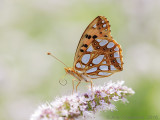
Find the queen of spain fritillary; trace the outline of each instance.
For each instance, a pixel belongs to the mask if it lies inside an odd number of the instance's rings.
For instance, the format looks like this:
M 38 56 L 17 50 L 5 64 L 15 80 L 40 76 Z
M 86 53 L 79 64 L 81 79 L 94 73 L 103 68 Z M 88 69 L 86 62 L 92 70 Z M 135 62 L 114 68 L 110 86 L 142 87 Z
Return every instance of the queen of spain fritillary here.
M 72 68 L 68 67 L 64 68 L 66 72 L 67 73 L 75 77 L 79 82 L 76 87 L 76 92 L 78 86 L 81 82 L 82 81 L 90 82 L 91 84 L 91 89 L 92 87 L 92 79 L 107 77 L 111 75 L 116 72 L 122 71 L 123 69 L 123 63 L 122 50 L 120 45 L 115 41 L 111 35 L 110 25 L 108 20 L 103 16 L 98 16 L 90 23 L 82 35 L 77 48 L 74 59 L 74 63 Z M 73 91 L 74 89 L 74 82 L 73 84 Z M 51 55 L 50 52 L 49 55 Z

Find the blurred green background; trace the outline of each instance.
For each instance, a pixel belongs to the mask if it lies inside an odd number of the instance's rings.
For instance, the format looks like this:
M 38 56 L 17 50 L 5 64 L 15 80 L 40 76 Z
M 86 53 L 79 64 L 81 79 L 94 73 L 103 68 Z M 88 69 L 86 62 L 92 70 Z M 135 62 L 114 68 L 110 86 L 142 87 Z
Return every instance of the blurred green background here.
M 124 80 L 126 85 L 133 88 L 133 90 L 137 93 L 129 98 L 130 103 L 128 104 L 116 103 L 118 111 L 111 112 L 109 111 L 97 114 L 96 120 L 119 119 L 127 120 L 134 119 L 160 119 L 160 0 L 78 0 L 8 0 L 0 0 L 0 120 L 28 120 L 31 114 L 36 110 L 38 106 L 47 101 L 50 102 L 55 99 L 56 96 L 68 95 L 72 92 L 71 76 L 66 77 L 68 84 L 65 86 L 61 86 L 58 81 L 65 73 L 63 64 L 46 55 L 46 52 L 51 52 L 69 66 L 72 68 L 75 51 L 80 38 L 87 25 L 96 17 L 100 15 L 107 17 L 110 22 L 113 38 L 122 46 L 124 61 L 124 71 L 115 74 L 107 78 L 94 80 L 94 83 L 101 85 L 110 80 L 115 81 L 120 80 Z M 82 83 L 79 88 L 80 91 L 86 90 L 88 83 Z

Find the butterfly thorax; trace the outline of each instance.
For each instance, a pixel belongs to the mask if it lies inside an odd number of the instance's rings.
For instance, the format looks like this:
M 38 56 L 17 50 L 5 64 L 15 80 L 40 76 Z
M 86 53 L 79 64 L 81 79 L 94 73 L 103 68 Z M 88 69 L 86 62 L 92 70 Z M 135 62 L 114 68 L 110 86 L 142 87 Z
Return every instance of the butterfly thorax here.
M 66 72 L 67 73 L 71 75 L 77 79 L 77 80 L 81 81 L 85 80 L 83 81 L 88 81 L 87 77 L 85 77 L 83 73 L 79 73 L 72 68 L 68 67 L 66 68 L 64 68 Z

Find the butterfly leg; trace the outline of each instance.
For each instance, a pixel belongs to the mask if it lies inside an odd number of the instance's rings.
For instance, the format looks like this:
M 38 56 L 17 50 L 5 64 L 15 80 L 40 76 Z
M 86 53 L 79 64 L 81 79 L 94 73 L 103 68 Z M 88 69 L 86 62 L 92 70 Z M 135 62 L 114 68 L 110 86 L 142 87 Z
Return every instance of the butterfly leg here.
M 88 82 L 91 84 L 91 91 L 93 91 L 93 81 L 91 79 L 90 81 L 85 81 Z
M 76 86 L 76 91 L 77 93 L 77 89 L 79 85 L 81 82 L 80 80 Z
M 72 95 L 74 92 L 74 80 L 76 79 L 72 79 L 72 87 L 73 85 Z

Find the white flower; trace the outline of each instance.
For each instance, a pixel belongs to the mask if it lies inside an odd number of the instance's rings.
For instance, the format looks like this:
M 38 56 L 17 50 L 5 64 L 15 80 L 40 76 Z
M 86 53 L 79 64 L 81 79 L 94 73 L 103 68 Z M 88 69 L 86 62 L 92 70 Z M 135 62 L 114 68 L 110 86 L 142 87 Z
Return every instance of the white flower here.
M 102 97 L 106 97 L 108 95 L 106 93 L 102 91 L 100 94 Z
M 118 86 L 122 86 L 125 82 L 123 81 L 118 81 L 117 84 Z
M 122 91 L 118 90 L 120 91 L 117 91 L 117 95 L 120 96 L 121 96 Z
M 88 94 L 89 100 L 93 100 L 95 97 L 92 91 L 88 91 Z
M 112 99 L 114 101 L 118 101 L 119 100 L 119 96 L 113 96 Z
M 109 94 L 113 94 L 117 91 L 113 88 L 109 89 Z
M 108 109 L 112 111 L 115 110 L 117 110 L 115 105 L 111 104 L 108 104 Z
M 79 106 L 80 110 L 81 111 L 85 111 L 87 107 L 87 105 L 81 105 Z
M 122 97 L 122 102 L 125 103 L 129 103 L 129 102 L 126 98 Z
M 84 119 L 87 118 L 93 118 L 94 116 L 92 111 L 84 111 L 83 113 L 83 117 Z
M 95 113 L 99 111 L 103 111 L 110 110 L 110 111 L 117 110 L 115 105 L 112 103 L 110 102 L 116 102 L 120 100 L 125 103 L 127 103 L 128 102 L 126 98 L 125 97 L 129 95 L 133 95 L 135 93 L 132 89 L 125 86 L 123 86 L 124 82 L 125 81 L 118 81 L 117 83 L 111 82 L 108 83 L 103 86 L 101 86 L 93 87 L 93 91 L 92 92 L 90 88 L 88 92 L 80 94 L 81 93 L 76 94 L 78 93 L 68 96 L 64 96 L 60 98 L 56 98 L 56 100 L 50 103 L 51 104 L 47 103 L 45 104 L 40 106 L 31 117 L 31 119 L 29 120 L 68 120 L 81 118 L 85 118 L 91 117 L 93 118 Z
M 67 116 L 68 118 L 68 111 L 63 109 L 61 112 L 62 117 L 63 116 Z
M 134 94 L 135 94 L 135 91 L 132 90 L 132 88 L 129 88 L 127 89 L 129 93 Z
M 93 101 L 89 104 L 91 104 L 92 110 L 94 108 L 96 104 L 95 101 Z

